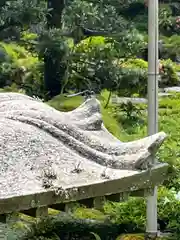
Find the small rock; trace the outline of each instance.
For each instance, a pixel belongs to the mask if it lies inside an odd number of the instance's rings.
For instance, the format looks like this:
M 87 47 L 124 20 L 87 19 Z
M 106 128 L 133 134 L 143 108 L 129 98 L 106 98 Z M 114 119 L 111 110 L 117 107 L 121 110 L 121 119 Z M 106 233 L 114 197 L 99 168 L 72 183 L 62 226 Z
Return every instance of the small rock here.
M 170 87 L 164 88 L 164 91 L 167 92 L 178 92 L 176 93 L 180 92 L 180 87 L 176 86 L 172 87 Z

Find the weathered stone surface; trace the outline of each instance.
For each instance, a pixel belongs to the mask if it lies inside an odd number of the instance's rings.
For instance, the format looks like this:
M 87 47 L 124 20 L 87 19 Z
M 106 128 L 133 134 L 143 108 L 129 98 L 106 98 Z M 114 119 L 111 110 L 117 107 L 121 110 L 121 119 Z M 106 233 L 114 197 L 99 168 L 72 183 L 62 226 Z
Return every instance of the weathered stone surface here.
M 55 187 L 44 190 L 42 187 L 39 191 L 33 188 L 31 190 L 26 188 L 10 197 L 9 195 L 3 198 L 0 198 L 0 214 L 16 212 L 46 206 L 52 207 L 56 204 L 63 203 L 76 202 L 91 198 L 92 199 L 103 196 L 111 196 L 119 192 L 121 196 L 128 195 L 133 192 L 136 194 L 140 189 L 142 193 L 148 192 L 147 189 L 152 188 L 157 185 L 162 184 L 164 180 L 168 178 L 168 164 L 159 164 L 154 166 L 149 170 L 139 171 L 138 172 L 134 171 L 128 172 L 130 173 L 123 174 L 123 170 L 119 170 L 119 177 L 113 178 L 107 180 L 99 179 L 98 176 L 94 179 L 89 177 L 87 182 L 81 180 L 73 182 L 70 186 L 64 185 Z M 141 196 L 148 196 L 145 194 L 141 194 Z M 151 193 L 148 194 L 151 195 Z
M 130 102 L 135 105 L 138 104 L 136 105 L 141 104 L 148 104 L 148 100 L 145 98 L 140 98 L 134 97 L 136 98 L 131 97 L 133 98 L 129 97 L 130 98 L 126 97 L 119 97 L 115 96 L 117 97 L 112 97 L 111 102 L 114 104 L 123 104 L 121 103 L 128 104 L 126 103 Z M 172 95 L 171 93 L 168 93 L 169 89 L 167 92 L 160 92 L 158 94 L 159 98 L 166 97 L 168 97 Z M 164 89 L 162 90 L 164 91 Z M 179 90 L 180 92 L 180 89 Z
M 164 91 L 167 92 L 178 92 L 176 93 L 180 92 L 180 87 L 178 86 L 173 86 L 175 87 L 170 87 L 164 88 Z
M 118 104 L 123 104 L 121 103 L 128 104 L 126 103 L 131 102 L 133 104 L 147 104 L 147 99 L 145 98 L 137 98 L 119 97 L 115 96 L 117 97 L 112 97 L 111 101 L 113 102 L 111 103 Z
M 136 141 L 125 143 L 120 141 L 110 134 L 104 126 L 102 121 L 99 102 L 94 98 L 88 100 L 78 108 L 70 112 L 60 112 L 41 102 L 24 95 L 15 93 L 0 93 L 0 194 L 0 199 L 7 197 L 18 196 L 22 194 L 29 194 L 49 189 L 53 186 L 62 186 L 63 188 L 91 184 L 101 181 L 106 181 L 131 176 L 141 170 L 146 169 L 152 164 L 151 159 L 152 154 L 154 155 L 166 137 L 165 133 L 159 133 L 149 137 Z

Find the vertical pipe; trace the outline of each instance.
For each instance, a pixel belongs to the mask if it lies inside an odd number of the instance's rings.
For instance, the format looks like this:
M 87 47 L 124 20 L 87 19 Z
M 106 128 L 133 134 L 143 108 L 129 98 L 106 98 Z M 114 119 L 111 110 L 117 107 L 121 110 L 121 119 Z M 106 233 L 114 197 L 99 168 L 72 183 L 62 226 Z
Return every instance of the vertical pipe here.
M 148 135 L 151 135 L 157 133 L 158 129 L 158 86 L 159 68 L 158 45 L 158 31 L 159 33 L 158 24 L 158 0 L 149 0 L 148 3 Z M 147 223 L 146 232 L 149 237 L 157 235 L 157 187 L 155 187 L 153 193 L 153 195 L 148 197 L 147 200 Z M 155 163 L 155 158 L 152 158 L 153 162 Z

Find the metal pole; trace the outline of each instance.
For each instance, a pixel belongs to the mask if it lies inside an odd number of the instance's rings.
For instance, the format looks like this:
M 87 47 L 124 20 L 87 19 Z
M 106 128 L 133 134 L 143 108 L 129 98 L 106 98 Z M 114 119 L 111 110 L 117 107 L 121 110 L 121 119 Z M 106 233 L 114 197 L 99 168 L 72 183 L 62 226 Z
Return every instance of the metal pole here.
M 148 3 L 148 135 L 151 135 L 157 133 L 158 129 L 158 88 L 159 68 L 158 44 L 158 35 L 159 31 L 158 26 L 158 0 L 149 0 Z M 153 190 L 153 195 L 148 197 L 147 200 L 147 224 L 146 231 L 147 235 L 151 240 L 151 236 L 153 237 L 157 235 L 157 188 L 156 186 Z M 155 162 L 155 158 L 151 159 Z

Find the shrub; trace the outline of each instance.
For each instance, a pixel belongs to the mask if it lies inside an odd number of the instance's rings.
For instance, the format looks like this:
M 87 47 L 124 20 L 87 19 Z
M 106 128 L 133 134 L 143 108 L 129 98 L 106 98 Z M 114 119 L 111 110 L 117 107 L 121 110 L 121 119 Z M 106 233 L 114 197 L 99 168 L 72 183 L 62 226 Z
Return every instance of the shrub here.
M 42 62 L 38 62 L 40 63 L 33 65 L 30 70 L 26 72 L 26 73 L 24 76 L 22 86 L 26 94 L 30 96 L 36 96 L 42 98 L 40 99 L 45 99 L 45 95 L 46 95 L 44 87 L 44 78 L 43 74 L 44 70 L 44 65 Z
M 162 74 L 161 79 L 161 84 L 167 86 L 177 85 L 178 84 L 179 78 L 177 74 L 176 67 L 176 65 L 169 59 L 167 60 L 162 60 L 161 62 L 164 67 L 164 74 Z
M 146 216 L 146 203 L 144 199 L 140 198 L 130 198 L 127 202 L 119 203 L 109 203 L 111 202 L 106 203 L 104 207 L 105 211 L 106 214 L 109 215 L 112 222 L 120 224 L 122 223 L 126 224 L 130 224 L 134 223 L 135 226 L 143 231 L 145 230 Z M 173 189 L 169 190 L 163 187 L 159 187 L 158 198 L 158 220 L 160 227 L 161 228 L 162 228 L 162 224 L 165 229 L 173 230 L 174 233 L 179 232 L 180 228 L 180 201 L 177 196 L 179 196 L 175 193 Z
M 37 38 L 38 38 L 37 34 L 26 31 L 22 32 L 21 35 L 20 44 L 25 47 L 28 51 L 36 52 L 37 48 L 36 50 L 37 46 Z
M 127 7 L 121 10 L 121 14 L 126 17 L 126 18 L 131 19 L 145 12 L 146 10 L 145 6 L 144 1 L 140 0 L 133 2 Z
M 177 65 L 175 65 L 175 70 L 178 72 L 180 72 L 180 65 L 175 64 Z
M 43 88 L 43 68 L 41 62 L 40 64 L 37 55 L 33 55 L 23 47 L 18 45 L 14 43 L 4 43 L 0 42 L 0 47 L 3 48 L 6 54 L 4 61 L 1 61 L 0 66 L 0 87 L 11 86 L 14 82 L 17 86 L 17 88 L 24 88 L 26 93 L 29 95 L 36 95 L 42 97 L 44 93 Z
M 159 27 L 162 34 L 166 36 L 172 36 L 174 34 L 179 34 L 180 29 L 179 26 L 178 17 L 176 17 L 172 16 L 172 9 L 168 8 L 160 8 L 159 19 Z
M 145 61 L 141 59 L 130 59 L 123 63 L 122 66 L 123 68 L 134 70 L 134 76 L 136 76 L 139 78 L 136 84 L 137 86 L 137 91 L 135 91 L 141 95 L 145 95 L 146 94 L 147 84 L 147 80 L 148 74 L 147 76 L 148 67 L 148 63 Z M 164 71 L 161 75 L 161 78 L 159 84 L 160 87 L 167 86 L 173 86 L 178 84 L 178 82 L 179 78 L 178 78 L 176 65 L 169 59 L 165 60 L 161 60 L 161 63 L 164 67 Z M 140 75 L 137 75 L 137 71 L 139 74 Z
M 175 3 L 171 3 L 170 6 L 172 12 L 172 16 L 176 16 L 180 15 L 180 3 L 176 2 Z
M 9 62 L 4 62 L 0 63 L 0 88 L 2 88 L 7 85 L 11 85 L 12 81 L 11 77 L 13 73 L 14 69 L 13 65 Z
M 127 64 L 128 67 L 144 69 L 146 70 L 148 67 L 148 63 L 145 61 L 141 59 L 137 59 L 139 58 L 135 59 L 130 59 L 125 62 L 125 67 Z
M 137 94 L 140 96 L 145 96 L 147 92 L 147 70 L 129 65 L 130 66 L 123 67 L 122 72 L 121 79 L 121 83 L 118 90 L 118 95 L 129 97 L 135 94 Z
M 67 215 L 61 214 L 55 216 L 47 218 L 42 220 L 38 223 L 33 224 L 30 226 L 28 225 L 29 230 L 23 232 L 17 232 L 9 231 L 9 235 L 15 236 L 12 240 L 45 240 L 50 239 L 54 240 L 59 239 L 83 239 L 92 240 L 96 238 L 94 237 L 99 235 L 100 239 L 114 240 L 119 235 L 127 232 L 132 230 L 132 223 L 128 227 L 126 224 L 116 225 L 118 224 L 107 223 L 100 221 L 95 221 L 88 219 L 78 219 Z
M 146 223 L 146 201 L 142 198 L 130 198 L 127 202 L 119 203 L 105 202 L 104 209 L 105 215 L 95 210 L 90 210 L 87 216 L 87 209 L 80 208 L 75 210 L 75 214 L 80 213 L 80 219 L 61 213 L 55 216 L 52 216 L 37 223 L 33 223 L 26 226 L 14 229 L 14 232 L 9 229 L 8 236 L 12 235 L 14 240 L 47 239 L 54 239 L 54 237 L 62 239 L 93 239 L 91 233 L 94 232 L 93 236 L 99 235 L 101 239 L 108 239 L 106 240 L 117 239 L 118 235 L 128 232 L 131 233 L 144 232 Z M 173 189 L 169 190 L 160 186 L 158 194 L 158 222 L 161 230 L 171 230 L 175 234 L 179 234 L 180 228 L 180 201 L 179 196 Z
M 180 55 L 180 36 L 178 35 L 173 35 L 173 36 L 168 38 L 166 37 L 162 37 L 162 39 L 164 43 L 162 54 L 163 59 L 171 59 L 173 61 L 177 61 L 177 60 Z
M 168 35 L 172 33 L 174 29 L 172 16 L 171 15 L 171 10 L 170 10 L 166 8 L 162 8 L 160 9 L 159 18 L 159 26 L 160 30 L 164 35 Z
M 129 69 L 125 70 L 119 67 L 118 63 L 117 59 L 123 58 L 127 58 L 130 56 L 135 56 L 139 49 L 139 48 L 143 47 L 144 43 L 143 35 L 136 30 L 127 31 L 123 34 L 119 36 L 115 39 L 100 37 L 94 37 L 87 39 L 83 41 L 79 44 L 72 48 L 72 52 L 68 62 L 68 68 L 69 78 L 66 84 L 66 89 L 72 89 L 78 91 L 83 90 L 87 88 L 93 90 L 98 94 L 102 89 L 106 89 L 110 91 L 114 91 L 120 89 L 118 88 L 124 89 L 124 83 L 120 83 L 124 80 L 124 74 L 127 81 L 132 75 Z
M 135 26 L 140 32 L 147 33 L 148 29 L 148 14 L 144 14 L 140 15 L 137 15 L 133 20 Z

